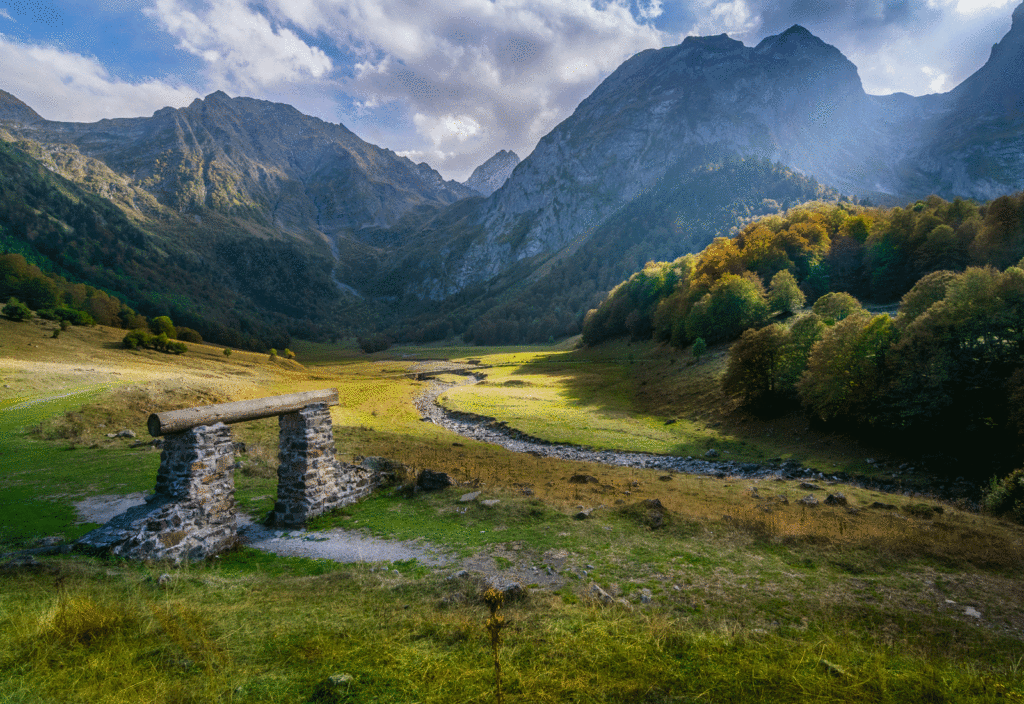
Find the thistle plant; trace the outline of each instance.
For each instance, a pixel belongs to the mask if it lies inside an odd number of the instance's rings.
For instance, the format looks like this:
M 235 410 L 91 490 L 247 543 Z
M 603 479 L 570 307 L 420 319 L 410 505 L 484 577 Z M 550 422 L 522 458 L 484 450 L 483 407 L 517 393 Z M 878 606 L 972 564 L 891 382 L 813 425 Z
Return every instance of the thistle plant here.
M 499 657 L 499 650 L 501 643 L 501 630 L 507 625 L 503 615 L 498 613 L 504 601 L 504 594 L 496 589 L 490 588 L 485 593 L 483 598 L 490 610 L 490 617 L 485 624 L 490 637 L 495 673 L 495 691 L 497 704 L 502 704 L 501 679 L 501 667 Z

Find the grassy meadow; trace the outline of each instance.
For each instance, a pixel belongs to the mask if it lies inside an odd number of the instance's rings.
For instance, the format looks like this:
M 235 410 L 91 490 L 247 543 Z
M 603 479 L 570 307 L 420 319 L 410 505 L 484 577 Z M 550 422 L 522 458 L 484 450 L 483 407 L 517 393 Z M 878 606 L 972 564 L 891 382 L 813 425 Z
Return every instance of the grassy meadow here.
M 297 361 L 196 344 L 183 356 L 119 349 L 120 330 L 75 327 L 52 339 L 50 322 L 0 323 L 0 554 L 0 702 L 498 702 L 482 572 L 520 580 L 527 594 L 501 607 L 502 702 L 1024 702 L 1024 528 L 933 500 L 816 482 L 720 479 L 574 463 L 515 453 L 459 437 L 422 420 L 411 402 L 426 386 L 408 376 L 425 359 L 481 360 L 487 383 L 451 388 L 442 400 L 449 407 L 495 417 L 537 437 L 601 447 L 701 455 L 713 447 L 727 460 L 795 459 L 822 471 L 884 472 L 914 458 L 883 456 L 885 470 L 864 462 L 877 451 L 794 424 L 742 417 L 718 389 L 725 349 L 713 349 L 699 361 L 654 345 L 612 345 L 582 353 L 567 348 L 397 348 L 369 357 L 349 348 L 296 344 Z M 144 427 L 150 411 L 327 387 L 338 387 L 342 404 L 332 410 L 339 458 L 385 455 L 411 468 L 447 471 L 466 487 L 416 494 L 387 487 L 365 501 L 313 521 L 312 530 L 340 529 L 443 546 L 454 560 L 440 569 L 418 563 L 354 564 L 270 555 L 248 548 L 180 568 L 66 554 L 25 559 L 17 551 L 82 535 L 96 524 L 81 523 L 74 505 L 85 498 L 151 491 L 160 459 Z M 232 426 L 248 449 L 235 478 L 239 510 L 259 519 L 271 508 L 276 486 L 276 419 Z M 800 497 L 844 493 L 848 506 L 802 506 Z M 469 487 L 501 502 L 491 508 L 456 501 Z M 644 500 L 661 502 L 664 526 L 653 528 Z M 576 473 L 594 477 L 585 485 L 568 481 Z M 580 508 L 594 509 L 588 520 L 574 520 Z M 126 428 L 138 438 L 107 438 Z

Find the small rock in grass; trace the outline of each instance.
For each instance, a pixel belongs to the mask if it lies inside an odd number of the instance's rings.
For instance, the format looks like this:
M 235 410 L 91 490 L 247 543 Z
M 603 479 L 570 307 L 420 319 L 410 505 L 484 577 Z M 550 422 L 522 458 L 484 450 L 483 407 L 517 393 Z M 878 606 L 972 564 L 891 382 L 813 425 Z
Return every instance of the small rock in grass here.
M 480 496 L 482 492 L 478 491 L 467 493 L 461 496 L 458 500 L 459 503 L 469 503 L 476 500 Z
M 719 452 L 715 449 L 710 449 L 703 455 L 707 458 L 716 458 L 719 456 Z
M 809 495 L 797 501 L 797 503 L 807 506 L 816 506 L 820 503 L 814 496 L 809 494 Z
M 581 484 L 585 484 L 589 483 L 598 484 L 599 480 L 593 476 L 582 474 L 576 474 L 571 476 L 568 480 L 571 483 Z
M 589 518 L 593 510 L 592 508 L 587 508 L 578 511 L 574 516 L 574 520 L 585 520 Z
M 818 491 L 822 490 L 820 487 L 812 483 L 806 482 L 802 482 L 798 488 L 802 490 L 813 491 Z
M 427 470 L 423 470 L 420 474 L 417 480 L 417 486 L 426 491 L 441 490 L 456 483 L 446 473 Z
M 501 500 L 495 499 L 489 499 L 480 502 L 480 505 L 488 508 L 492 508 L 499 504 Z
M 644 604 L 650 604 L 653 599 L 653 595 L 650 589 L 646 588 L 642 588 L 638 593 L 640 602 Z
M 881 502 L 875 501 L 868 508 L 885 510 L 894 511 L 898 510 L 898 506 Z
M 591 583 L 588 592 L 591 597 L 605 604 L 610 604 L 614 601 L 613 597 L 596 583 Z
M 828 494 L 824 501 L 824 505 L 841 506 L 847 506 L 847 500 L 844 494 L 840 493 Z
M 982 614 L 975 608 L 971 606 L 965 608 L 964 614 L 971 617 L 977 618 L 981 618 Z

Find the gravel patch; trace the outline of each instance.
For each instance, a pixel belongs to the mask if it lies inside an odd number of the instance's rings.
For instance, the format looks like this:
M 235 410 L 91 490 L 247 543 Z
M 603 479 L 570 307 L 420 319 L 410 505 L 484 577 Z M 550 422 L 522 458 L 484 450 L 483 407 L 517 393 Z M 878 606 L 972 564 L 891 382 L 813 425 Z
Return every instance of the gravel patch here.
M 144 504 L 146 494 L 141 492 L 124 495 L 104 495 L 89 497 L 73 503 L 79 518 L 76 523 L 92 523 L 105 524 L 115 517 L 136 506 Z
M 360 533 L 337 528 L 324 531 L 286 530 L 271 528 L 253 522 L 246 516 L 238 516 L 238 534 L 244 544 L 255 549 L 280 555 L 327 559 L 346 563 L 365 562 L 370 563 L 415 560 L 422 564 L 433 566 L 443 566 L 451 564 L 455 558 L 436 547 L 419 541 L 396 541 L 379 539 Z

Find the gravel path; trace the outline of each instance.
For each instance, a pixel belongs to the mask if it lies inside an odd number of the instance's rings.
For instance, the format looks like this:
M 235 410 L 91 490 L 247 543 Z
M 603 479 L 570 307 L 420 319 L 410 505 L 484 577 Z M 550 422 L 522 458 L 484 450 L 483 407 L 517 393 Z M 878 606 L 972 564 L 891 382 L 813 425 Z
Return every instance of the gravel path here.
M 238 535 L 244 544 L 256 549 L 281 555 L 331 559 L 340 562 L 394 562 L 414 559 L 425 565 L 442 566 L 451 564 L 455 558 L 438 548 L 420 541 L 395 541 L 378 539 L 359 532 L 337 528 L 318 532 L 274 529 L 255 522 L 246 514 L 237 514 Z M 131 508 L 145 503 L 145 494 L 140 492 L 127 495 L 105 495 L 90 497 L 74 503 L 80 522 L 104 524 Z

